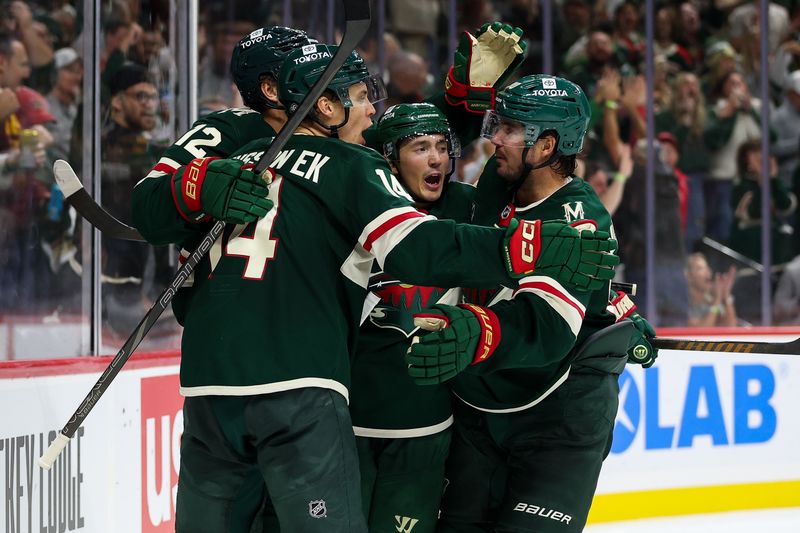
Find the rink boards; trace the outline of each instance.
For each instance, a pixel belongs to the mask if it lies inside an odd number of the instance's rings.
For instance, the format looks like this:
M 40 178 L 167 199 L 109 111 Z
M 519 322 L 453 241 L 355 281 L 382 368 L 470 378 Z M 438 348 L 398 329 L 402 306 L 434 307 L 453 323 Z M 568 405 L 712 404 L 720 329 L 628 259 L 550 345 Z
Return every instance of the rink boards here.
M 620 378 L 620 407 L 616 422 L 614 445 L 604 467 L 590 520 L 596 522 L 729 510 L 800 506 L 800 356 L 662 352 L 656 366 L 647 370 L 630 366 Z M 0 363 L 0 475 L 3 503 L 0 507 L 0 529 L 9 532 L 174 532 L 174 501 L 178 467 L 182 400 L 178 393 L 178 358 L 173 354 L 135 355 L 93 410 L 85 425 L 49 473 L 39 470 L 36 459 L 77 407 L 108 362 L 109 358 Z M 792 335 L 749 335 L 741 338 L 772 341 L 787 340 Z

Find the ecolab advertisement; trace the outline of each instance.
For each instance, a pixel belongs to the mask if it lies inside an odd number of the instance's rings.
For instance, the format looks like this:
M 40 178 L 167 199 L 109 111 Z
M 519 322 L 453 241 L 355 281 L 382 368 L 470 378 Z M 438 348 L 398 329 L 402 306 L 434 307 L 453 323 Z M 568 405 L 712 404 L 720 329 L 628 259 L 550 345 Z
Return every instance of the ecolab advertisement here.
M 620 403 L 612 447 L 603 469 L 589 521 L 594 523 L 655 516 L 765 507 L 800 506 L 800 356 L 757 355 L 662 351 L 656 365 L 648 370 L 630 365 L 620 377 Z M 0 492 L 0 533 L 126 532 L 150 533 L 174 531 L 180 436 L 182 431 L 182 399 L 178 393 L 177 356 L 134 357 L 114 381 L 50 471 L 40 470 L 36 461 L 87 394 L 109 360 L 84 358 L 47 365 L 25 378 L 12 368 L 0 366 Z M 751 340 L 782 341 L 785 337 L 747 337 Z
M 800 506 L 800 355 L 765 355 L 662 351 L 656 365 L 646 370 L 630 364 L 620 377 L 619 406 L 610 453 L 604 464 L 591 516 L 593 522 L 701 512 L 711 512 L 768 507 Z M 749 341 L 777 339 L 746 337 Z

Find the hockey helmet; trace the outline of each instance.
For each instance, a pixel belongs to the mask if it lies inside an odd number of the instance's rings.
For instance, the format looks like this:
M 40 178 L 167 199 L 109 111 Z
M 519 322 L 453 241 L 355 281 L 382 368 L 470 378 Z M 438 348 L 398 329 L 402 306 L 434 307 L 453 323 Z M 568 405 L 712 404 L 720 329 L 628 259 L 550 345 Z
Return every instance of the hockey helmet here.
M 399 146 L 402 141 L 411 137 L 429 134 L 443 134 L 447 141 L 450 158 L 459 158 L 461 153 L 459 139 L 454 135 L 444 114 L 435 106 L 429 103 L 405 103 L 395 105 L 387 109 L 376 125 L 376 138 L 383 150 L 383 154 L 387 159 L 395 161 L 399 158 Z

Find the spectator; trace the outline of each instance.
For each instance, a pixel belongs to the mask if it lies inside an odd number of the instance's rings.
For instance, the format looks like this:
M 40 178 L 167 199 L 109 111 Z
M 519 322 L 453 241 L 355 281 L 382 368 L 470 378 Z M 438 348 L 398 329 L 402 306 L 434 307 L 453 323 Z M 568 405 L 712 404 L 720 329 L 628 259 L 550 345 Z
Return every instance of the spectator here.
M 53 50 L 52 45 L 37 29 L 31 9 L 25 1 L 15 0 L 6 5 L 8 10 L 5 21 L 5 29 L 14 34 L 25 47 L 32 67 L 39 67 L 49 65 L 53 59 Z
M 762 184 L 763 180 L 761 140 L 756 138 L 742 144 L 738 150 L 736 160 L 738 171 L 738 177 L 731 199 L 735 217 L 731 231 L 730 244 L 731 248 L 760 263 L 762 256 L 762 231 L 761 227 L 762 215 Z M 785 218 L 793 213 L 797 205 L 797 199 L 782 180 L 777 179 L 778 170 L 776 158 L 771 155 L 769 164 L 771 196 L 771 224 L 772 264 L 787 263 L 794 255 L 792 229 L 786 222 Z
M 389 4 L 391 29 L 400 40 L 403 48 L 424 57 L 430 57 L 434 38 L 436 36 L 438 19 L 441 11 L 439 2 L 433 2 L 426 0 L 390 0 Z
M 621 145 L 620 149 L 621 153 L 619 159 L 619 168 L 612 178 L 609 177 L 605 169 L 596 163 L 590 162 L 586 165 L 586 169 L 584 174 L 586 182 L 590 184 L 594 189 L 607 211 L 613 216 L 617 210 L 621 202 L 625 188 L 625 184 L 632 174 L 633 166 L 630 145 Z
M 3 128 L 0 132 L 0 173 L 7 174 L 10 169 L 15 169 L 19 155 L 18 139 L 21 128 L 16 112 L 19 108 L 19 103 L 16 93 L 17 89 L 30 74 L 30 68 L 27 53 L 22 42 L 9 33 L 0 33 L 0 85 L 2 109 Z
M 706 232 L 708 236 L 720 242 L 725 242 L 729 239 L 733 218 L 731 195 L 737 171 L 736 165 L 738 148 L 747 141 L 761 137 L 760 120 L 759 112 L 761 104 L 759 100 L 752 98 L 743 77 L 739 72 L 733 71 L 719 81 L 714 91 L 715 98 L 710 109 L 704 135 L 704 141 L 710 152 L 709 178 L 704 184 L 704 194 L 706 201 Z
M 428 66 L 425 60 L 417 54 L 412 52 L 398 51 L 391 58 L 388 63 L 389 82 L 387 88 L 387 98 L 386 105 L 390 106 L 402 103 L 420 103 L 424 98 L 429 81 Z
M 577 41 L 570 49 L 565 60 L 565 65 L 569 70 L 568 78 L 579 85 L 587 95 L 594 94 L 596 82 L 602 75 L 607 68 L 617 68 L 623 63 L 619 61 L 609 28 L 603 26 L 592 29 L 586 37 Z
M 707 28 L 701 23 L 700 16 L 698 9 L 694 3 L 690 1 L 685 1 L 679 4 L 679 16 L 677 21 L 676 36 L 676 42 L 685 49 L 691 58 L 695 69 L 702 65 L 704 60 L 704 47 L 707 36 Z
M 643 310 L 648 308 L 648 297 L 656 298 L 657 322 L 660 326 L 684 326 L 687 320 L 688 296 L 684 270 L 686 255 L 681 228 L 680 202 L 678 181 L 673 170 L 665 161 L 669 158 L 668 151 L 658 140 L 654 144 L 657 159 L 655 167 L 655 196 L 656 213 L 648 214 L 645 210 L 646 139 L 641 139 L 637 144 L 634 154 L 634 166 L 633 175 L 625 190 L 622 201 L 615 216 L 615 222 L 620 244 L 619 255 L 625 266 L 626 279 L 643 287 L 646 283 L 645 252 L 648 246 L 655 247 L 655 295 L 650 295 L 641 290 L 637 295 L 637 303 Z M 646 239 L 645 229 L 647 217 L 652 215 L 655 225 L 655 241 L 651 242 Z
M 752 39 L 753 31 L 758 32 L 761 25 L 759 20 L 760 12 L 760 0 L 753 0 L 734 9 L 730 14 L 728 18 L 731 40 L 735 47 L 740 50 L 746 45 L 747 41 Z M 778 47 L 790 31 L 790 21 L 788 12 L 785 7 L 777 3 L 770 2 L 768 8 L 769 37 L 768 35 L 769 54 L 774 54 Z
M 795 256 L 786 266 L 779 280 L 773 299 L 773 316 L 775 325 L 796 325 L 800 324 L 800 256 Z
M 31 312 L 39 302 L 37 295 L 47 289 L 41 270 L 46 263 L 40 247 L 41 213 L 49 198 L 49 189 L 37 177 L 37 172 L 41 173 L 44 162 L 44 141 L 51 140 L 43 124 L 53 120 L 41 95 L 21 84 L 30 72 L 27 54 L 23 43 L 9 33 L 0 33 L 0 98 L 3 109 L 3 129 L 0 133 L 0 220 L 4 224 L 3 235 L 0 239 L 0 309 Z
M 643 59 L 644 45 L 644 39 L 640 32 L 639 15 L 639 5 L 630 0 L 626 0 L 618 5 L 614 11 L 614 27 L 612 36 L 617 49 L 623 53 L 625 62 L 636 68 Z
M 478 138 L 463 148 L 459 159 L 456 159 L 456 170 L 450 180 L 476 185 L 486 163 L 494 152 L 494 146 L 486 139 L 482 138 Z
M 583 36 L 588 34 L 592 20 L 591 17 L 591 6 L 589 0 L 565 0 L 561 7 L 562 26 L 555 36 L 556 40 L 555 49 L 553 52 L 555 62 L 554 67 L 558 72 L 564 69 L 564 59 L 569 48 Z
M 674 7 L 665 5 L 660 7 L 656 12 L 655 28 L 654 53 L 656 59 L 661 58 L 669 64 L 668 73 L 673 74 L 679 71 L 686 71 L 691 70 L 694 66 L 694 62 L 690 53 L 682 46 L 677 41 L 677 37 L 679 28 L 677 11 Z
M 703 253 L 691 253 L 687 259 L 686 264 L 686 276 L 689 292 L 689 309 L 688 326 L 693 327 L 707 327 L 726 326 L 731 327 L 737 325 L 737 316 L 734 297 L 731 293 L 736 276 L 736 269 L 732 265 L 726 273 L 713 273 Z
M 789 78 L 790 74 L 795 71 L 800 69 L 800 5 L 795 5 L 792 14 L 789 34 L 785 38 L 783 42 L 779 45 L 774 55 L 769 62 L 769 73 L 770 79 L 775 86 L 785 89 L 790 85 Z
M 240 39 L 255 29 L 253 22 L 241 21 L 235 21 L 219 22 L 212 25 L 210 35 L 210 48 L 199 65 L 197 94 L 199 103 L 207 109 L 218 110 L 234 106 L 238 92 L 235 88 L 229 71 L 231 52 Z
M 673 97 L 669 108 L 656 115 L 655 120 L 656 131 L 669 132 L 675 139 L 679 158 L 675 166 L 687 175 L 688 181 L 687 185 L 688 197 L 686 201 L 685 225 L 685 242 L 687 250 L 693 248 L 695 243 L 701 239 L 705 232 L 705 204 L 703 186 L 708 177 L 709 167 L 709 154 L 703 138 L 706 119 L 706 104 L 699 80 L 695 74 L 683 72 L 674 77 L 672 88 Z
M 51 159 L 68 159 L 74 122 L 77 118 L 79 97 L 81 93 L 83 73 L 83 67 L 81 59 L 73 48 L 62 48 L 55 52 L 54 60 L 57 73 L 56 81 L 51 91 L 47 96 L 47 101 L 51 112 L 57 120 L 50 128 L 55 141 L 51 147 Z
M 772 116 L 772 127 L 777 137 L 771 148 L 771 154 L 777 158 L 779 166 L 779 176 L 785 184 L 790 184 L 794 172 L 798 165 L 798 142 L 800 138 L 800 70 L 796 70 L 790 74 L 785 87 L 785 96 L 784 100 Z
M 706 59 L 705 64 L 707 69 L 702 78 L 703 87 L 707 100 L 714 96 L 713 92 L 719 85 L 721 80 L 733 72 L 738 70 L 741 59 L 739 55 L 729 42 L 725 41 L 719 41 L 710 45 L 705 52 Z
M 679 146 L 676 138 L 670 132 L 659 132 L 656 137 L 660 144 L 661 150 L 660 154 L 664 164 L 673 171 L 677 180 L 678 188 L 679 205 L 681 224 L 681 232 L 684 233 L 687 225 L 688 199 L 689 194 L 688 189 L 688 176 L 680 170 L 677 165 L 679 158 Z
M 155 86 L 144 67 L 130 62 L 124 64 L 110 80 L 110 91 L 112 96 L 110 104 L 111 122 L 102 133 L 101 144 L 103 148 L 101 169 L 102 183 L 101 191 L 102 205 L 122 221 L 133 219 L 130 204 L 131 191 L 141 177 L 147 174 L 158 159 L 159 155 L 149 141 L 149 133 L 156 127 L 156 111 L 158 103 L 158 94 Z M 128 333 L 141 318 L 144 307 L 144 296 L 142 287 L 149 246 L 144 243 L 104 239 L 102 260 L 104 319 L 113 331 L 121 335 Z

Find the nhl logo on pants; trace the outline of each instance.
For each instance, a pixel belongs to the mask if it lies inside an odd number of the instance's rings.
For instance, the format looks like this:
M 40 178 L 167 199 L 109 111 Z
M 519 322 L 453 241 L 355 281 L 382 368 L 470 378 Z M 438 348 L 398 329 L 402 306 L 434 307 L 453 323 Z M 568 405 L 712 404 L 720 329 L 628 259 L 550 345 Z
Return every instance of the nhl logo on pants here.
M 326 503 L 324 500 L 318 500 L 314 501 L 309 501 L 309 513 L 311 517 L 316 518 L 325 518 L 327 514 Z

